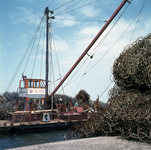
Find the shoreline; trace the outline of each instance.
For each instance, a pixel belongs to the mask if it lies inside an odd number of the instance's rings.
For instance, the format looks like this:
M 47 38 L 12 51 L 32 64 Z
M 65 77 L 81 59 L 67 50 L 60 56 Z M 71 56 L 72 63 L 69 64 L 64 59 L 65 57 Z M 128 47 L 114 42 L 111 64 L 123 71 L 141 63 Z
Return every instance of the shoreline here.
M 23 147 L 11 148 L 6 150 L 38 150 L 36 149 L 44 150 L 42 149 L 51 150 L 72 150 L 70 149 L 77 150 L 114 150 L 150 150 L 151 148 L 151 144 L 143 143 L 142 143 L 138 141 L 130 140 L 126 140 L 124 139 L 120 136 L 99 136 L 101 137 L 96 137 L 80 139 L 65 141 L 55 142 L 51 143 L 47 143 L 35 145 L 32 145 Z

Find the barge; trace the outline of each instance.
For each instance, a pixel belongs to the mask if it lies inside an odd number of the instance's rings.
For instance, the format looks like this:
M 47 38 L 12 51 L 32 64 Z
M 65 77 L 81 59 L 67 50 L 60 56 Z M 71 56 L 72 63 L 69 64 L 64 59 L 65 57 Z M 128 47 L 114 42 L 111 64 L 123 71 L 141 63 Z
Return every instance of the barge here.
M 68 129 L 71 125 L 85 121 L 88 119 L 88 115 L 83 108 L 85 107 L 73 106 L 71 100 L 68 105 L 70 109 L 66 108 L 66 104 L 55 104 L 57 108 L 58 109 L 54 109 L 54 107 L 53 96 L 80 62 L 92 47 L 108 26 L 117 14 L 128 0 L 123 0 L 123 1 L 114 13 L 105 24 L 103 27 L 92 41 L 85 50 L 72 67 L 68 72 L 61 80 L 60 82 L 49 95 L 48 91 L 51 89 L 48 90 L 49 86 L 48 84 L 51 80 L 48 79 L 49 67 L 49 48 L 51 48 L 51 42 L 49 34 L 51 21 L 50 20 L 55 18 L 56 17 L 50 15 L 53 14 L 53 11 L 50 11 L 48 7 L 46 7 L 44 14 L 46 22 L 46 76 L 45 80 L 41 79 L 32 78 L 28 78 L 22 74 L 22 80 L 20 80 L 19 85 L 19 100 L 24 101 L 25 103 L 24 111 L 17 111 L 17 110 L 14 112 L 8 113 L 8 120 L 0 121 L 1 126 L 0 127 L 0 133 L 15 134 L 15 135 L 19 134 L 35 132 L 40 132 L 64 129 Z M 37 100 L 38 101 L 38 105 L 42 106 L 43 109 L 39 110 L 38 109 L 34 109 L 33 104 L 37 104 Z M 43 16 L 42 18 L 42 22 L 44 20 Z M 85 99 L 85 97 L 82 98 Z

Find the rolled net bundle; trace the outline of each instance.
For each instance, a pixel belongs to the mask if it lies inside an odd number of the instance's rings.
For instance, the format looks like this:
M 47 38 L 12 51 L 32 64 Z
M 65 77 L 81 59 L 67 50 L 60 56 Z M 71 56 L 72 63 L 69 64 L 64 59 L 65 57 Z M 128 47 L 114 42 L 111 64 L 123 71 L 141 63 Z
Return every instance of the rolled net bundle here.
M 122 88 L 127 89 L 137 89 L 144 92 L 148 90 L 151 86 L 151 34 L 148 34 L 147 36 L 143 38 L 141 37 L 139 38 L 134 42 L 130 45 L 126 46 L 125 48 L 118 58 L 114 61 L 113 70 L 113 79 L 116 85 Z

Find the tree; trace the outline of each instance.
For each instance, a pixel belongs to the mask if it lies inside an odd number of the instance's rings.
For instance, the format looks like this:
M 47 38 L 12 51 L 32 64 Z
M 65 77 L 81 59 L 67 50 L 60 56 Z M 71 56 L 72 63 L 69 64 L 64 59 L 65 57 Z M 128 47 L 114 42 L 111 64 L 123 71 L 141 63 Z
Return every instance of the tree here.
M 87 102 L 89 104 L 90 99 L 90 95 L 84 90 L 81 89 L 75 97 L 78 101 L 79 105 L 81 106 L 85 103 Z

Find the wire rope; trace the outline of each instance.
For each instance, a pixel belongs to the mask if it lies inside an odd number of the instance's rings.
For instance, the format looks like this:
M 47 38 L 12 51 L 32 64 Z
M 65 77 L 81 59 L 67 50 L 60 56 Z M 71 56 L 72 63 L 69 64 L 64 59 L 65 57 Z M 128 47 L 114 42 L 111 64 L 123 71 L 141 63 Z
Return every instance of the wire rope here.
M 63 13 L 54 15 L 54 16 L 58 16 L 63 14 L 69 12 L 79 9 L 83 7 L 85 7 L 92 4 L 97 2 L 101 0 L 98 0 L 87 4 L 74 9 L 64 12 Z
M 64 20 L 75 21 L 79 21 L 82 22 L 80 21 L 88 22 L 86 21 L 93 22 L 107 22 L 105 21 L 93 20 L 85 20 L 73 19 L 65 19 L 59 18 L 55 18 L 55 20 Z
M 101 45 L 105 40 L 111 31 L 117 23 L 124 13 L 130 4 L 130 2 L 123 11 L 116 21 L 107 33 L 103 38 L 97 45 L 96 47 L 95 45 L 95 47 L 90 54 L 91 55 L 93 53 L 92 57 L 93 55 L 94 57 L 94 55 Z
M 72 0 L 58 7 L 53 10 L 54 11 L 68 4 L 74 0 Z
M 134 35 L 134 33 L 136 29 L 139 19 L 141 15 L 142 9 L 143 11 L 143 6 L 146 5 L 145 2 L 145 0 L 144 0 L 142 6 L 142 7 L 139 13 L 138 18 L 136 22 L 136 24 L 133 31 L 129 44 L 130 44 Z M 146 3 L 147 3 L 147 2 L 146 1 Z
M 32 71 L 31 75 L 31 79 L 32 78 L 35 66 L 36 61 L 39 48 L 41 37 L 43 28 L 41 26 L 41 29 L 38 43 L 36 52 L 34 62 Z
M 83 78 L 86 74 L 86 72 L 89 66 L 92 61 L 92 58 L 91 60 L 88 64 L 88 65 L 85 70 L 85 71 L 80 80 L 78 84 L 77 83 L 77 88 L 76 86 L 74 93 L 73 91 L 72 97 L 74 95 L 77 89 L 82 81 Z
M 70 8 L 76 5 L 82 1 L 84 0 L 80 0 L 80 1 L 68 7 L 55 15 L 55 16 L 60 14 L 64 12 Z
M 44 18 L 43 18 L 38 26 L 36 31 L 33 36 L 33 38 L 32 42 L 33 40 L 30 52 L 25 66 L 23 73 L 25 72 L 29 59 L 33 48 L 35 42 L 37 37 L 37 34 L 39 30 L 41 25 Z
M 111 85 L 113 82 L 112 80 L 110 83 L 101 94 L 99 97 L 100 99 L 102 96 Z
M 99 41 L 99 43 L 95 48 L 93 51 L 100 46 L 100 44 L 104 39 L 105 41 L 105 39 L 115 25 L 121 17 L 129 5 L 127 5 L 127 6 L 120 16 L 119 17 L 112 27 L 109 31 L 101 41 L 100 43 Z M 63 87 L 67 86 L 73 77 L 69 80 L 69 82 Z M 86 73 L 85 71 L 85 75 L 89 70 L 93 68 L 95 66 L 91 67 Z M 107 54 L 106 52 L 104 56 L 103 54 L 103 57 L 101 59 Z M 74 74 L 75 77 L 75 75 L 78 71 Z M 80 69 L 82 66 L 79 68 Z M 91 53 L 92 53 L 92 52 L 91 51 Z M 93 55 L 94 55 L 94 54 L 93 53 Z M 83 64 L 82 63 L 82 65 L 83 65 Z
M 121 38 L 132 24 L 139 14 L 139 12 L 136 16 L 127 28 L 121 35 L 118 39 L 111 47 L 98 61 L 88 70 L 88 72 L 100 61 L 101 61 L 105 56 L 113 47 Z
M 51 29 L 52 39 L 54 47 L 56 59 L 57 60 L 57 64 L 59 72 L 60 80 L 61 82 L 61 74 L 59 62 L 56 48 L 54 37 L 52 27 L 49 29 Z M 64 88 L 62 84 L 62 89 L 64 94 Z
M 42 72 L 43 64 L 43 60 L 44 46 L 44 42 L 46 29 L 45 27 L 46 27 L 45 23 L 44 26 L 43 38 L 42 51 L 41 57 L 41 61 L 40 74 L 40 80 L 42 78 L 41 74 Z
M 17 67 L 8 85 L 5 91 L 6 92 L 7 90 L 8 92 L 10 88 L 19 70 L 28 52 L 34 37 L 33 35 L 32 37 L 29 44 L 26 49 Z M 39 24 L 41 24 L 42 21 L 44 17 L 44 13 L 43 15 Z M 35 29 L 35 33 L 36 33 L 39 26 L 38 26 L 36 30 Z M 24 73 L 24 72 L 23 71 L 23 73 Z

